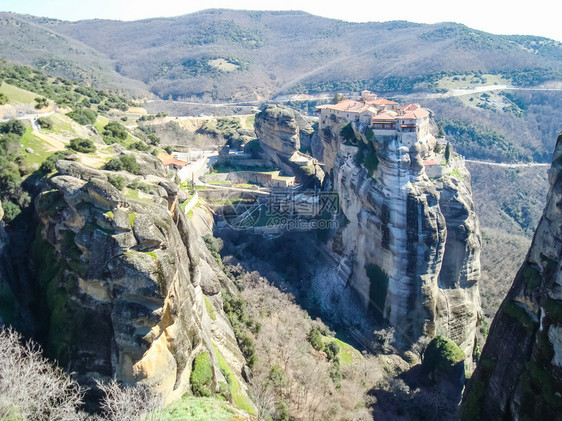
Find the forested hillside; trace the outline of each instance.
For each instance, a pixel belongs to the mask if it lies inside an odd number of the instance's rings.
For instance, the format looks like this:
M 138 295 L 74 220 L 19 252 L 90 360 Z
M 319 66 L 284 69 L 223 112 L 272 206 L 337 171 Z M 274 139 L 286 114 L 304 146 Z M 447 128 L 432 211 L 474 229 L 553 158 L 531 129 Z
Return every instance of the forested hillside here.
M 187 98 L 193 96 L 225 100 L 265 100 L 283 92 L 357 91 L 366 88 L 379 92 L 411 91 L 432 89 L 444 73 L 456 74 L 469 71 L 502 74 L 516 85 L 533 85 L 561 77 L 560 67 L 562 48 L 558 42 L 534 36 L 497 36 L 453 23 L 427 25 L 400 21 L 380 23 L 353 23 L 323 18 L 300 12 L 272 12 L 217 10 L 208 10 L 184 16 L 128 22 L 97 20 L 69 22 L 11 14 L 2 14 L 1 34 L 4 41 L 2 54 L 50 70 L 75 75 L 77 66 L 98 76 L 109 74 L 110 65 L 122 76 L 143 82 L 150 91 L 163 98 Z M 96 63 L 97 67 L 84 68 L 84 63 Z

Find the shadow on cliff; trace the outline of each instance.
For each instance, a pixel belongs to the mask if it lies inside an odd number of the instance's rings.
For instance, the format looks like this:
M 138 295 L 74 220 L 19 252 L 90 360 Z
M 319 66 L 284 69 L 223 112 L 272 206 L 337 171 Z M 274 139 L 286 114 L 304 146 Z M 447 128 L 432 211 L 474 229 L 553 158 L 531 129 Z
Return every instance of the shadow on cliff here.
M 319 253 L 317 245 L 324 241 L 329 234 L 323 230 L 303 232 L 288 232 L 276 238 L 265 238 L 259 234 L 255 234 L 250 231 L 227 229 L 220 229 L 213 234 L 221 238 L 224 244 L 221 253 L 222 257 L 231 256 L 249 272 L 256 271 L 280 289 L 294 295 L 296 301 L 313 319 L 319 317 L 336 333 L 336 337 L 349 343 L 359 350 L 371 349 L 370 345 L 373 338 L 367 337 L 354 326 L 351 326 L 348 320 L 343 320 L 340 312 L 336 310 L 340 297 L 333 295 L 331 305 L 327 308 L 320 301 L 313 289 L 312 282 L 319 267 L 328 263 L 323 261 L 324 257 Z M 371 333 L 376 327 L 375 320 L 365 310 L 362 314 L 362 325 L 369 325 Z M 360 312 L 359 299 L 353 311 Z
M 389 377 L 369 391 L 369 395 L 374 398 L 373 409 L 374 419 L 403 420 L 451 421 L 458 420 L 458 407 L 464 386 L 464 366 L 461 362 L 446 372 L 433 376 L 429 376 L 423 371 L 422 364 L 416 365 L 396 377 Z

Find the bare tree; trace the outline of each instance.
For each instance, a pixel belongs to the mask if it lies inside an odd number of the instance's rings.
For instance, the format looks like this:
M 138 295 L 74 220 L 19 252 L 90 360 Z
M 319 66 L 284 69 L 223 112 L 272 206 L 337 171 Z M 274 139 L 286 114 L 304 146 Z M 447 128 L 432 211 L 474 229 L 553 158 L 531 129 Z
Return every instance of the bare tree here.
M 160 397 L 155 395 L 144 385 L 139 385 L 131 387 L 123 387 L 114 379 L 106 383 L 96 380 L 97 385 L 104 394 L 101 404 L 101 408 L 106 419 L 113 421 L 154 421 L 158 420 L 158 415 L 155 411 L 161 407 L 161 401 Z
M 83 392 L 77 382 L 60 368 L 53 365 L 43 357 L 39 346 L 30 341 L 24 342 L 22 336 L 13 329 L 1 327 L 0 332 L 0 419 L 45 420 L 61 421 L 82 419 L 84 415 L 77 412 L 83 400 Z

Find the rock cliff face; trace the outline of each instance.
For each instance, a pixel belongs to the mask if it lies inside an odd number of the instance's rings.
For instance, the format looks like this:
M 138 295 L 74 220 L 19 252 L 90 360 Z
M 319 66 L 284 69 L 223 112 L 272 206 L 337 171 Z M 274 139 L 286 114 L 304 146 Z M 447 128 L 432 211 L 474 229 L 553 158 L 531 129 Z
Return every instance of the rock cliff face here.
M 463 401 L 462 416 L 463 420 L 482 419 L 488 420 L 507 419 L 559 419 L 562 406 L 562 208 L 562 136 L 559 135 L 549 175 L 550 188 L 545 209 L 536 231 L 530 250 L 493 322 L 479 363 L 473 375 Z
M 316 165 L 316 162 L 300 152 L 301 149 L 310 149 L 311 142 L 314 134 L 314 128 L 309 120 L 296 111 L 284 106 L 269 105 L 256 115 L 255 122 L 255 131 L 266 156 L 274 165 L 286 173 L 295 175 L 298 181 L 305 184 L 322 184 L 324 173 L 320 166 Z
M 14 278 L 13 271 L 7 251 L 9 246 L 9 240 L 2 221 L 4 214 L 3 208 L 0 203 L 0 324 L 13 322 L 14 320 L 17 309 L 16 299 L 9 280 Z
M 470 176 L 461 159 L 457 158 L 443 169 L 443 175 L 434 179 L 429 179 L 424 167 L 424 159 L 444 159 L 434 154 L 435 140 L 432 136 L 422 144 L 414 143 L 409 147 L 400 143 L 396 136 L 375 135 L 368 127 L 359 123 L 351 124 L 354 140 L 344 140 L 339 130 L 347 123 L 333 117 L 319 133 L 312 145 L 313 155 L 325 164 L 324 169 L 329 176 L 330 187 L 339 194 L 341 208 L 346 221 L 329 244 L 332 254 L 340 261 L 338 271 L 341 278 L 357 292 L 365 308 L 370 307 L 376 316 L 388 319 L 397 329 L 397 340 L 407 347 L 423 336 L 443 335 L 453 339 L 463 350 L 470 365 L 476 326 L 480 310 L 478 284 L 480 273 L 479 257 L 481 244 L 478 219 L 475 213 L 471 195 Z
M 230 287 L 228 278 L 223 274 L 179 206 L 177 199 L 177 186 L 159 177 L 146 178 L 153 188 L 153 196 L 142 201 L 127 198 L 107 181 L 107 173 L 86 167 L 76 162 L 58 161 L 58 173 L 49 180 L 50 187 L 37 198 L 36 207 L 42 224 L 33 248 L 40 286 L 46 295 L 49 314 L 47 350 L 86 384 L 93 377 L 118 379 L 130 384 L 141 382 L 162 394 L 166 402 L 179 398 L 189 390 L 192 365 L 195 356 L 201 352 L 209 352 L 213 374 L 211 392 L 224 391 L 226 381 L 218 366 L 217 351 L 223 356 L 245 389 L 241 374 L 245 362 L 222 308 L 221 287 Z

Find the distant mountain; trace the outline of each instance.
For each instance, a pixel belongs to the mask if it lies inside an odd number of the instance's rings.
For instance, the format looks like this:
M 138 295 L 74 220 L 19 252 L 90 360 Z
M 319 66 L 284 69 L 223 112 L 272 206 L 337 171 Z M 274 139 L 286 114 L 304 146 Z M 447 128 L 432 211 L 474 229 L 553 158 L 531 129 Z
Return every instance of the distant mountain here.
M 53 76 L 69 79 L 98 88 L 102 88 L 140 93 L 145 90 L 143 82 L 125 78 L 115 71 L 113 62 L 104 54 L 81 42 L 64 35 L 55 33 L 41 25 L 47 19 L 8 13 L 0 13 L 0 55 L 5 58 L 18 63 L 32 66 Z
M 150 91 L 163 98 L 187 98 L 195 96 L 211 99 L 265 100 L 284 92 L 298 92 L 372 89 L 381 92 L 412 91 L 430 87 L 437 74 L 476 71 L 516 75 L 518 84 L 542 82 L 551 79 L 562 79 L 562 46 L 559 42 L 535 36 L 497 36 L 453 23 L 419 24 L 402 21 L 379 23 L 352 23 L 315 16 L 302 12 L 268 12 L 221 10 L 207 10 L 179 17 L 151 19 L 131 22 L 96 20 L 70 22 L 12 14 L 1 14 L 0 36 L 3 40 L 1 54 L 14 60 L 52 70 L 78 73 L 91 70 L 100 75 L 113 75 L 111 68 L 124 77 L 143 82 Z M 68 69 L 61 70 L 57 60 L 69 62 Z

